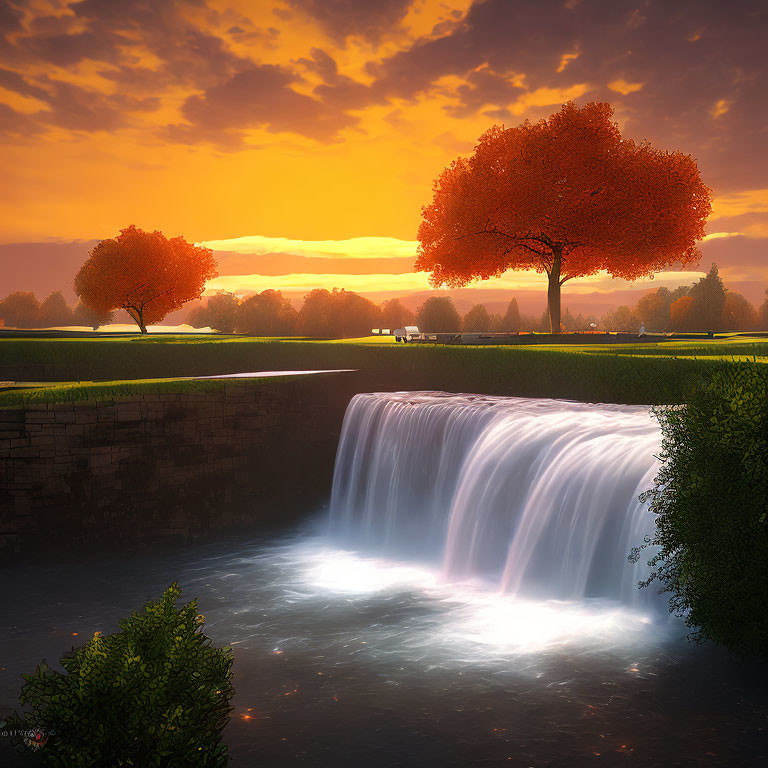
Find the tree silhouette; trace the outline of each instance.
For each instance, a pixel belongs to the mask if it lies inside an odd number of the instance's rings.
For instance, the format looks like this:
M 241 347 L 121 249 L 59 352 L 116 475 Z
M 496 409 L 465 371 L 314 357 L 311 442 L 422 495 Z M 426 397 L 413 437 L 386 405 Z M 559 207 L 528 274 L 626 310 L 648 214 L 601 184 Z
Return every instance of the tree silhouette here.
M 257 336 L 289 336 L 295 333 L 297 313 L 289 300 L 283 297 L 280 291 L 268 289 L 243 301 L 238 310 L 236 321 L 236 331 Z
M 481 304 L 477 304 L 470 309 L 464 317 L 462 323 L 462 331 L 469 332 L 488 332 L 491 328 L 491 320 L 486 307 Z
M 95 330 L 101 326 L 112 322 L 114 318 L 114 313 L 110 311 L 108 312 L 96 312 L 81 302 L 78 302 L 73 312 L 73 320 L 76 325 L 90 326 Z
M 670 327 L 670 309 L 673 299 L 672 293 L 667 287 L 662 287 L 641 297 L 637 302 L 636 312 L 647 331 L 656 333 L 667 331 Z
M 512 298 L 508 305 L 507 309 L 501 320 L 500 329 L 505 332 L 516 332 L 522 330 L 521 317 L 517 300 L 516 298 Z
M 71 325 L 74 319 L 72 310 L 68 305 L 61 291 L 52 293 L 40 304 L 40 323 L 41 327 L 50 327 Z
M 694 299 L 690 295 L 686 295 L 679 298 L 672 302 L 670 309 L 670 318 L 671 326 L 674 331 L 683 332 L 693 331 L 695 327 Z
M 696 283 L 690 288 L 689 294 L 692 299 L 691 310 L 691 321 L 694 330 L 717 331 L 723 329 L 723 317 L 726 300 L 726 290 L 722 280 L 719 275 L 717 265 L 713 262 L 707 275 Z
M 458 332 L 461 327 L 461 319 L 450 297 L 430 297 L 418 308 L 416 320 L 418 326 L 421 331 L 434 332 Z
M 766 290 L 766 298 L 759 308 L 758 315 L 758 323 L 761 330 L 768 330 L 768 290 Z
M 308 293 L 298 314 L 296 326 L 300 335 L 331 338 L 345 338 L 369 335 L 372 328 L 380 326 L 380 310 L 373 302 L 353 292 L 335 289 L 331 292 L 324 289 L 315 289 Z
M 407 325 L 412 325 L 415 321 L 415 314 L 410 310 L 398 299 L 394 298 L 386 301 L 381 306 L 381 321 L 382 327 L 392 330 L 403 327 Z
M 722 329 L 727 330 L 741 331 L 754 329 L 758 323 L 758 314 L 754 307 L 742 294 L 731 291 L 726 291 L 725 302 L 722 321 Z
M 627 305 L 621 305 L 615 311 L 607 313 L 604 319 L 603 324 L 606 330 L 637 333 L 641 322 L 635 311 Z
M 509 269 L 545 272 L 548 278 L 548 308 L 550 331 L 560 330 L 560 289 L 567 280 L 605 270 L 614 277 L 632 279 L 651 274 L 677 261 L 685 265 L 701 258 L 695 243 L 704 236 L 704 225 L 711 210 L 710 190 L 702 183 L 695 160 L 679 152 L 666 152 L 622 138 L 609 104 L 591 103 L 580 109 L 571 102 L 547 119 L 507 129 L 495 125 L 481 137 L 472 157 L 456 159 L 435 181 L 433 202 L 424 208 L 418 235 L 419 249 L 415 269 L 430 272 L 432 285 L 462 286 L 476 279 L 496 277 Z
M 234 333 L 237 314 L 239 310 L 239 301 L 232 293 L 222 292 L 211 296 L 207 300 L 207 304 L 203 307 L 197 307 L 190 316 L 191 323 L 196 327 L 209 327 L 223 333 Z
M 40 320 L 40 304 L 33 293 L 17 291 L 6 297 L 0 304 L 0 316 L 4 319 L 6 327 L 29 328 L 38 327 Z

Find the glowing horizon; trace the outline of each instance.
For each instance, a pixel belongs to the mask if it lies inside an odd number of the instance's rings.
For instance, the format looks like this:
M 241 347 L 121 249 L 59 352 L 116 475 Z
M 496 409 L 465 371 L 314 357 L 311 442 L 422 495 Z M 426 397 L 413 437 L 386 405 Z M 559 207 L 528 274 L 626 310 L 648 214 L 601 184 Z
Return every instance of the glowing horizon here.
M 428 272 L 354 275 L 340 273 L 295 273 L 287 275 L 224 275 L 207 282 L 207 292 L 225 290 L 234 293 L 247 290 L 260 292 L 267 289 L 280 290 L 286 292 L 300 292 L 320 288 L 329 290 L 336 288 L 362 293 L 370 293 L 438 291 L 447 292 L 447 288 L 433 288 L 428 281 Z M 545 275 L 531 271 L 507 272 L 497 279 L 472 283 L 466 288 L 478 290 L 542 290 L 545 297 L 547 281 Z M 655 274 L 654 278 L 640 279 L 634 282 L 622 281 L 624 288 L 635 288 L 676 287 L 681 284 L 694 282 L 707 273 L 700 271 L 672 271 Z M 606 273 L 571 280 L 563 286 L 565 294 L 596 293 L 609 293 L 616 290 L 616 281 Z

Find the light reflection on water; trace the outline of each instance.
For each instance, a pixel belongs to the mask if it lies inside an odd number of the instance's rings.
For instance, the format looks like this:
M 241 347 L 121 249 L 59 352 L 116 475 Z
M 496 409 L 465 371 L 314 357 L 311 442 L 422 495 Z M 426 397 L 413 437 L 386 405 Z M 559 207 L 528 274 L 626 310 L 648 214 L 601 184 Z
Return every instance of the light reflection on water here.
M 667 628 L 657 621 L 655 627 L 650 616 L 627 608 L 614 601 L 596 600 L 575 602 L 527 600 L 498 592 L 492 584 L 477 580 L 459 583 L 447 582 L 435 571 L 340 550 L 319 539 L 295 546 L 290 552 L 296 563 L 297 591 L 306 590 L 306 599 L 318 599 L 324 594 L 342 594 L 351 600 L 366 601 L 377 595 L 385 600 L 387 595 L 408 594 L 414 605 L 429 604 L 434 608 L 410 625 L 409 648 L 419 645 L 446 664 L 461 657 L 460 648 L 476 660 L 484 654 L 529 654 L 573 644 L 589 644 L 592 648 L 634 644 L 658 638 L 660 632 L 667 633 Z M 377 642 L 384 645 L 389 639 L 386 633 L 377 632 Z
M 373 559 L 333 548 L 320 537 L 306 535 L 288 540 L 212 544 L 168 553 L 15 569 L 0 633 L 3 672 L 0 676 L 0 708 L 13 706 L 19 674 L 46 657 L 51 661 L 96 630 L 115 631 L 117 620 L 178 578 L 187 599 L 198 595 L 208 634 L 219 644 L 231 642 L 235 650 L 235 711 L 226 735 L 236 765 L 346 766 L 583 765 L 757 765 L 765 753 L 765 673 L 761 666 L 740 664 L 719 650 L 687 644 L 677 623 L 660 623 L 609 602 L 568 603 L 517 601 L 478 582 L 449 585 L 432 569 Z

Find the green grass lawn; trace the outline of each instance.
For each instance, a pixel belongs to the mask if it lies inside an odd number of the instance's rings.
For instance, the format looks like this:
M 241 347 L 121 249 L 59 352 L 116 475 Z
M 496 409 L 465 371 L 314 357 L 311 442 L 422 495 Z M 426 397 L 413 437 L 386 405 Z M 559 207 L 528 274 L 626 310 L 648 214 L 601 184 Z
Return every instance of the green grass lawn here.
M 0 388 L 0 408 L 51 403 L 73 402 L 91 400 L 104 400 L 144 394 L 164 394 L 199 393 L 223 390 L 228 387 L 260 386 L 264 384 L 294 380 L 301 376 L 277 376 L 269 377 L 226 379 L 190 379 L 176 378 L 131 380 L 66 382 L 50 385 L 27 386 L 20 388 Z
M 0 380 L 71 382 L 66 387 L 45 387 L 37 394 L 3 394 L 13 399 L 50 398 L 82 399 L 81 394 L 91 397 L 109 382 L 111 390 L 126 394 L 151 388 L 182 386 L 178 383 L 162 383 L 157 380 L 257 371 L 349 368 L 383 372 L 394 387 L 439 389 L 490 394 L 568 398 L 589 401 L 629 403 L 672 403 L 684 401 L 694 384 L 708 378 L 715 369 L 747 359 L 768 362 L 768 344 L 765 339 L 725 338 L 709 342 L 696 340 L 641 344 L 506 346 L 443 346 L 394 343 L 391 337 L 338 340 L 281 339 L 234 336 L 182 335 L 172 336 L 85 338 L 0 338 Z M 187 386 L 206 388 L 223 385 L 197 381 Z

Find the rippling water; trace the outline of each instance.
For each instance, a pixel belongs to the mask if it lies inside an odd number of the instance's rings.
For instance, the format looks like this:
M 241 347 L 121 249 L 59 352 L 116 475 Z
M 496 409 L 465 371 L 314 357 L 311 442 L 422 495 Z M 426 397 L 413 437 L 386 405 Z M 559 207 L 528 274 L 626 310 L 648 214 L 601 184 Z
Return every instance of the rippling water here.
M 0 706 L 4 711 L 15 704 L 21 671 L 29 671 L 45 656 L 50 662 L 97 630 L 114 632 L 117 620 L 178 579 L 187 597 L 198 596 L 208 633 L 218 644 L 231 643 L 235 650 L 236 711 L 225 733 L 236 766 L 618 766 L 760 765 L 766 755 L 766 676 L 762 666 L 742 664 L 718 649 L 687 644 L 679 623 L 666 623 L 608 600 L 554 601 L 516 600 L 477 580 L 449 585 L 441 570 L 339 549 L 332 541 L 308 531 L 289 538 L 245 542 L 229 541 L 157 554 L 14 568 L 12 581 L 5 577 L 0 640 Z M 14 765 L 11 759 L 0 744 L 0 765 Z

